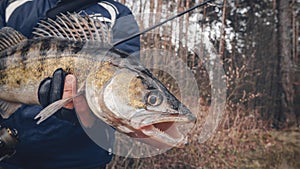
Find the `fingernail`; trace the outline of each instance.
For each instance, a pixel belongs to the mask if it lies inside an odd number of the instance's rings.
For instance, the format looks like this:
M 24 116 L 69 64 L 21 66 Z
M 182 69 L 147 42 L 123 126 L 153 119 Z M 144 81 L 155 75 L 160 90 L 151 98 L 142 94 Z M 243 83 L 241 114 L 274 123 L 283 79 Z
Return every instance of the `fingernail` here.
M 72 84 L 73 84 L 75 80 L 75 76 L 73 75 L 67 75 L 65 81 L 67 82 L 65 83 Z

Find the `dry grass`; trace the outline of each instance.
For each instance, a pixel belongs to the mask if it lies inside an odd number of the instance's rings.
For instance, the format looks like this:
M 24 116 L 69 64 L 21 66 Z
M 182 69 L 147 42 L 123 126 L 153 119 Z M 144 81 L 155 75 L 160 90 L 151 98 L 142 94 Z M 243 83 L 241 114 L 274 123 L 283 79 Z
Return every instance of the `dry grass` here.
M 158 168 L 167 169 L 192 169 L 196 168 L 203 169 L 211 169 L 220 168 L 231 169 L 235 168 L 252 169 L 296 169 L 300 168 L 300 128 L 294 128 L 277 131 L 269 128 L 267 123 L 259 120 L 253 115 L 246 115 L 245 110 L 238 108 L 235 114 L 227 112 L 224 117 L 222 122 L 219 127 L 218 131 L 208 140 L 202 144 L 198 143 L 197 138 L 192 138 L 191 142 L 185 148 L 181 149 L 173 148 L 165 153 L 151 158 L 133 159 L 115 156 L 108 168 L 125 169 L 129 168 L 140 169 Z M 194 132 L 194 136 L 200 133 L 201 128 L 199 124 Z

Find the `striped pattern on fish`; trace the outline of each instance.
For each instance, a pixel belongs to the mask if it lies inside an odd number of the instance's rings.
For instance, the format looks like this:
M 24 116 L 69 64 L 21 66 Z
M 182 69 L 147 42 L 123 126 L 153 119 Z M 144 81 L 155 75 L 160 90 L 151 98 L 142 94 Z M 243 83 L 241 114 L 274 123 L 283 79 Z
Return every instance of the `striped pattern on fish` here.
M 37 90 L 39 84 L 45 77 L 49 77 L 58 68 L 62 68 L 69 73 L 74 73 L 74 65 L 82 65 L 84 69 L 90 68 L 93 60 L 83 59 L 89 57 L 85 55 L 80 57 L 77 52 L 81 51 L 85 43 L 81 42 L 71 41 L 63 39 L 58 39 L 49 37 L 51 38 L 34 39 L 25 41 L 13 47 L 3 51 L 0 54 L 0 79 L 1 91 L 11 90 L 13 88 L 17 88 L 20 90 L 8 95 L 4 92 L 0 92 L 0 97 L 8 101 L 17 101 L 28 104 L 38 104 L 37 97 L 32 98 L 35 100 L 28 100 L 27 96 L 31 93 L 38 93 L 36 91 L 27 90 L 29 85 L 33 89 Z M 24 95 L 24 97 L 20 97 L 19 95 Z

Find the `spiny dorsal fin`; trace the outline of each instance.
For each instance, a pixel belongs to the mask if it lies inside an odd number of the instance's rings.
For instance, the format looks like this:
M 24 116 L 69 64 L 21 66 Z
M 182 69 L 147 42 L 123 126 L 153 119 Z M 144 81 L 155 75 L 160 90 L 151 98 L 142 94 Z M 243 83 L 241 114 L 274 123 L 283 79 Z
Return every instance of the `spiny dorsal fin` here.
M 48 18 L 45 20 L 41 20 L 38 25 L 34 30 L 33 34 L 35 35 L 35 38 L 44 37 L 55 37 L 68 39 L 78 41 L 98 41 L 107 43 L 111 43 L 111 30 L 108 25 L 104 23 L 97 19 L 92 18 L 87 15 L 86 16 L 82 16 L 76 13 L 71 13 L 73 14 L 67 13 L 69 14 L 60 14 L 55 20 Z
M 5 27 L 0 30 L 0 51 L 2 51 L 15 45 L 21 42 L 26 39 L 27 39 L 26 37 L 17 31 L 12 28 L 8 27 Z

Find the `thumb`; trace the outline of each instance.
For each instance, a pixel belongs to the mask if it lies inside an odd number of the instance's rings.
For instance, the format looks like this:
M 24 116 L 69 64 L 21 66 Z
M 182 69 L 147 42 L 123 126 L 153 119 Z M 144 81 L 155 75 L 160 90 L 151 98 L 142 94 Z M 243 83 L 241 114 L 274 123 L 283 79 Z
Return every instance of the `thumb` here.
M 65 99 L 65 98 L 69 98 L 75 96 L 77 92 L 77 88 L 76 77 L 74 75 L 70 74 L 65 77 L 65 78 L 63 94 L 62 98 Z M 73 102 L 71 102 L 67 104 L 63 107 L 69 109 L 73 109 L 74 107 Z

